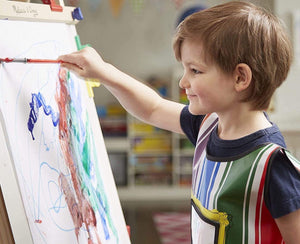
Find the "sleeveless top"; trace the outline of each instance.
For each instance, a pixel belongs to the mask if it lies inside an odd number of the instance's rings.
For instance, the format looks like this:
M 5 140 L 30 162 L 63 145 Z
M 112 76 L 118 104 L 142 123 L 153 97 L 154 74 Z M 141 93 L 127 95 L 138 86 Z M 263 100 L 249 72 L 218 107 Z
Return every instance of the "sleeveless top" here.
M 193 172 L 191 201 L 192 205 L 191 212 L 192 243 L 203 244 L 256 244 L 260 243 L 265 244 L 269 244 L 284 243 L 278 228 L 268 209 L 264 201 L 264 190 L 267 174 L 268 165 L 272 159 L 273 153 L 282 150 L 287 156 L 298 170 L 300 165 L 288 152 L 278 145 L 271 143 L 261 145 L 251 151 L 240 155 L 235 158 L 220 160 L 216 160 L 212 157 L 206 154 L 206 146 L 211 132 L 218 123 L 218 119 L 217 115 L 213 113 L 205 117 L 201 125 L 197 141 L 193 164 Z

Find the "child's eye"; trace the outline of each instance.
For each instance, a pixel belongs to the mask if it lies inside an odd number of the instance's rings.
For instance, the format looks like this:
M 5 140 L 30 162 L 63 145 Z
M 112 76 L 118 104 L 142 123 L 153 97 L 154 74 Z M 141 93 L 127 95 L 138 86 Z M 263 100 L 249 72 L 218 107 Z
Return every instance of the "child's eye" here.
M 191 71 L 195 74 L 201 74 L 202 72 L 196 69 L 192 68 Z

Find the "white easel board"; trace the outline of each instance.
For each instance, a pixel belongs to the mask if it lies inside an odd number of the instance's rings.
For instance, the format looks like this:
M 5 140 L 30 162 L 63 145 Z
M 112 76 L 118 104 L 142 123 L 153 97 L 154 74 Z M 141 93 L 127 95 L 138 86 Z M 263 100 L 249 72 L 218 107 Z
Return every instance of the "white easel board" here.
M 1 157 L 0 168 L 0 181 L 14 237 L 16 243 L 81 243 L 120 243 L 125 244 L 130 242 L 106 150 L 93 99 L 88 96 L 85 82 L 74 75 L 60 68 L 60 64 L 44 64 L 2 63 L 0 69 L 0 114 L 2 130 L 0 134 L 0 153 Z M 75 39 L 76 33 L 75 26 L 62 23 L 37 22 L 16 20 L 0 20 L 0 27 L 2 34 L 0 40 L 0 57 L 50 59 L 56 59 L 59 55 L 77 50 Z

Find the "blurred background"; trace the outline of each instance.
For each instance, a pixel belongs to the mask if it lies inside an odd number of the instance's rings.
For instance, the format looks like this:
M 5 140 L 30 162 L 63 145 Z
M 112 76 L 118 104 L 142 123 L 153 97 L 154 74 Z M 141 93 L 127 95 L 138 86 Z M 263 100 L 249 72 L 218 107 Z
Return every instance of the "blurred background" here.
M 131 235 L 132 243 L 190 243 L 188 230 L 189 216 L 191 170 L 193 151 L 193 147 L 185 137 L 173 134 L 142 123 L 126 113 L 104 87 L 94 88 L 96 106 L 111 164 L 127 224 L 131 226 Z M 94 0 L 77 1 L 66 0 L 64 4 L 80 7 L 84 18 L 76 27 L 82 44 L 89 44 L 101 54 L 104 60 L 111 63 L 121 70 L 148 84 L 157 90 L 161 95 L 183 103 L 187 103 L 184 93 L 179 89 L 178 84 L 182 70 L 180 64 L 175 60 L 172 48 L 172 38 L 176 27 L 183 18 L 191 12 L 209 7 L 227 1 L 207 0 Z M 286 139 L 289 149 L 300 159 L 300 102 L 298 98 L 300 89 L 299 74 L 300 19 L 298 11 L 300 4 L 299 0 L 258 0 L 251 1 L 268 9 L 280 17 L 284 22 L 293 41 L 295 53 L 295 59 L 289 77 L 275 95 L 269 113 L 272 120 L 279 125 Z M 183 221 L 180 229 L 184 230 L 180 241 L 166 242 L 163 234 L 165 230 L 162 223 L 163 218 L 175 218 L 167 223 Z

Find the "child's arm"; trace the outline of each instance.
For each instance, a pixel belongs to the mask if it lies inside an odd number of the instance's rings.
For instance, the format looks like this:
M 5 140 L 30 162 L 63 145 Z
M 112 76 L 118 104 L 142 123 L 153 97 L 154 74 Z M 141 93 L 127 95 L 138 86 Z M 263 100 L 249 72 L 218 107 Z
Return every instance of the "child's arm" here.
M 296 211 L 279 218 L 275 219 L 275 220 L 284 240 L 286 244 L 299 244 L 300 242 L 300 208 Z
M 157 127 L 179 133 L 182 133 L 180 122 L 180 114 L 184 106 L 183 104 L 176 103 L 165 99 L 160 96 L 152 89 L 140 82 L 122 72 L 113 66 L 105 62 L 93 48 L 88 47 L 71 54 L 60 56 L 59 58 L 62 62 L 61 66 L 70 70 L 85 78 L 92 78 L 100 80 L 103 85 L 115 96 L 126 110 L 136 117 L 144 121 Z

